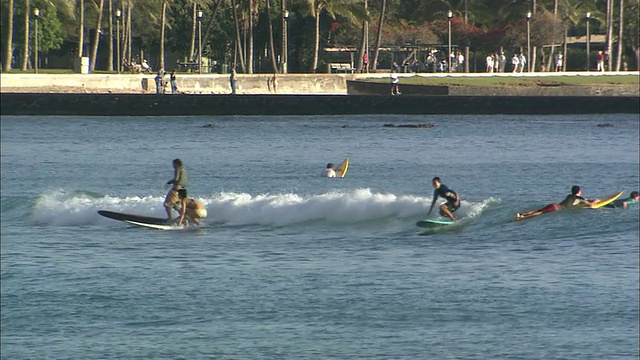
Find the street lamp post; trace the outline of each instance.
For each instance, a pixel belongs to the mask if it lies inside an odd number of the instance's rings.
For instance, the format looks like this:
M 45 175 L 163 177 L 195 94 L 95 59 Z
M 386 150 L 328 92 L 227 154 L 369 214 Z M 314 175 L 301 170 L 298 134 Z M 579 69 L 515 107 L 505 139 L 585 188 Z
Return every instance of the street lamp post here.
M 587 11 L 585 16 L 586 22 L 586 58 L 587 62 L 586 67 L 587 71 L 590 71 L 590 19 L 591 13 Z
M 447 64 L 448 72 L 451 73 L 452 65 L 451 46 L 451 22 L 453 15 L 452 11 L 450 9 L 447 14 L 448 22 L 448 59 Z
M 116 45 L 116 53 L 117 59 L 116 57 L 117 67 L 117 73 L 120 74 L 121 72 L 121 64 L 122 62 L 120 56 L 120 20 L 122 13 L 120 9 L 117 9 L 115 13 L 116 17 L 117 24 Z
M 38 19 L 40 15 L 40 12 L 38 8 L 34 8 L 33 12 L 35 24 L 35 30 L 34 39 L 35 43 L 34 60 L 34 69 L 36 74 L 38 74 Z
M 203 11 L 199 10 L 197 14 L 198 20 L 198 26 L 199 30 L 198 43 L 199 50 L 198 51 L 198 64 L 199 74 L 202 74 L 202 32 L 201 30 L 202 26 L 201 26 L 203 15 Z
M 531 50 L 530 52 L 531 47 L 530 40 L 531 40 L 530 29 L 530 22 L 532 15 L 531 11 L 526 14 L 527 22 L 527 60 L 526 58 L 527 64 L 527 68 L 528 72 L 531 72 Z
M 288 63 L 287 65 L 288 59 L 288 21 L 289 13 L 286 9 L 283 12 L 283 42 L 282 65 L 282 73 L 287 75 L 288 71 Z

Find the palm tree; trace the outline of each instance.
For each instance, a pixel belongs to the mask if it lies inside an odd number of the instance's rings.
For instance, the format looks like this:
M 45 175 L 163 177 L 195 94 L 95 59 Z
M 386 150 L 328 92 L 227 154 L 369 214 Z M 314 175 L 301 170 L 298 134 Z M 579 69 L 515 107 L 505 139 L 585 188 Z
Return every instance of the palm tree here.
M 237 10 L 237 4 L 236 0 L 232 0 L 232 5 L 236 35 L 236 52 L 240 58 L 240 63 L 243 73 L 246 73 L 246 65 L 244 61 L 243 50 L 242 52 L 239 21 Z M 235 69 L 237 65 L 235 62 L 235 56 L 234 61 L 233 68 Z
M 160 45 L 159 62 L 159 66 L 158 70 L 164 69 L 165 65 L 165 61 L 164 57 L 165 53 L 165 35 L 166 19 L 166 15 L 167 5 L 168 0 L 163 0 L 162 3 L 161 24 Z
M 382 37 L 384 18 L 386 14 L 386 10 L 387 0 L 382 0 L 380 17 L 379 18 L 378 29 L 373 59 L 371 68 L 374 73 L 377 69 L 377 66 Z
M 95 31 L 92 47 L 91 59 L 90 64 L 90 71 L 94 71 L 96 62 L 99 42 L 101 30 L 102 15 L 104 7 L 104 0 L 100 0 L 98 7 L 98 13 Z
M 108 18 L 109 24 L 109 37 L 108 56 L 109 60 L 107 66 L 108 71 L 114 71 L 113 65 L 114 53 L 114 46 L 113 21 L 113 5 L 112 0 L 108 0 L 108 5 L 109 9 L 108 13 L 109 19 Z
M 269 34 L 269 41 L 271 60 L 272 64 L 273 72 L 278 72 L 278 68 L 276 59 L 275 50 L 275 43 L 273 33 L 273 27 L 271 15 L 271 0 L 266 0 L 266 6 L 268 22 Z
M 368 17 L 361 6 L 357 4 L 357 0 L 307 0 L 308 11 L 315 20 L 314 54 L 311 69 L 312 73 L 316 71 L 318 65 L 320 34 L 320 16 L 324 10 L 331 18 L 335 19 L 337 14 L 344 16 L 348 20 L 354 22 L 360 19 L 367 19 Z
M 618 43 L 616 61 L 616 71 L 620 71 L 622 63 L 623 41 L 623 29 L 624 19 L 623 15 L 624 11 L 624 0 L 619 0 L 619 7 L 618 30 Z
M 78 57 L 83 57 L 84 53 L 84 11 L 84 0 L 78 0 L 78 40 L 79 38 L 78 45 Z
M 12 66 L 13 52 L 13 27 L 14 5 L 14 0 L 9 0 L 7 12 L 8 20 L 6 34 L 6 45 L 4 50 L 3 59 L 3 71 L 8 72 L 10 71 Z
M 30 21 L 30 0 L 25 0 L 24 3 L 25 8 L 24 15 L 24 34 L 23 53 L 21 70 L 26 71 L 28 66 L 29 56 Z

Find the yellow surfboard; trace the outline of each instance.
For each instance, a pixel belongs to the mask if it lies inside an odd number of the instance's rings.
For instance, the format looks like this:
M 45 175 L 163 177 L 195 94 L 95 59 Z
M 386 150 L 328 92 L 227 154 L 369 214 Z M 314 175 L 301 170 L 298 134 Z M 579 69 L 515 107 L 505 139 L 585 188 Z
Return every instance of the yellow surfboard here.
M 590 207 L 596 209 L 604 206 L 607 205 L 616 200 L 623 194 L 623 192 L 619 192 L 610 197 L 605 199 L 602 199 Z
M 336 175 L 336 177 L 345 177 L 349 167 L 349 159 L 347 158 L 335 169 Z

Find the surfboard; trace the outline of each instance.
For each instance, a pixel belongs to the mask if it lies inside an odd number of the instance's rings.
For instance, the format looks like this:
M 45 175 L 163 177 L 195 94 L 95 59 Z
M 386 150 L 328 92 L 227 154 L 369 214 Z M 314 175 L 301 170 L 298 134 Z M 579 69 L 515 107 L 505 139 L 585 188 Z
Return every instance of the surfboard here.
M 421 220 L 416 223 L 416 226 L 426 228 L 428 228 L 436 226 L 440 226 L 451 225 L 456 223 L 455 221 L 447 220 L 426 219 L 425 220 Z
M 339 178 L 345 177 L 349 167 L 349 160 L 347 157 L 335 170 L 336 173 L 336 177 L 341 177 Z
M 150 217 L 132 214 L 122 213 L 110 211 L 103 210 L 99 210 L 98 213 L 102 216 L 115 220 L 122 221 L 134 225 L 160 230 L 167 230 L 178 229 L 183 228 L 180 226 L 167 224 L 167 220 L 164 218 L 160 218 Z
M 618 199 L 623 193 L 624 192 L 619 192 L 605 199 L 602 199 L 595 204 L 590 207 L 594 209 L 600 208 L 609 204 Z

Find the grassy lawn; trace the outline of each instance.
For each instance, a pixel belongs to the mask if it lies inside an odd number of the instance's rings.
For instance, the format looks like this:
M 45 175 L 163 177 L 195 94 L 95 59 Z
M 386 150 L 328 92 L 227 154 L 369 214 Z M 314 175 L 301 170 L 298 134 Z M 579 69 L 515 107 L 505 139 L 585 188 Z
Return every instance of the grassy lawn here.
M 534 86 L 545 85 L 549 86 L 570 85 L 638 85 L 640 80 L 639 75 L 599 76 L 555 76 L 551 75 L 546 77 L 495 77 L 441 78 L 432 78 L 416 76 L 399 79 L 402 84 L 420 85 L 477 86 Z M 368 79 L 364 81 L 388 83 L 390 81 L 386 78 L 378 78 L 374 79 Z

